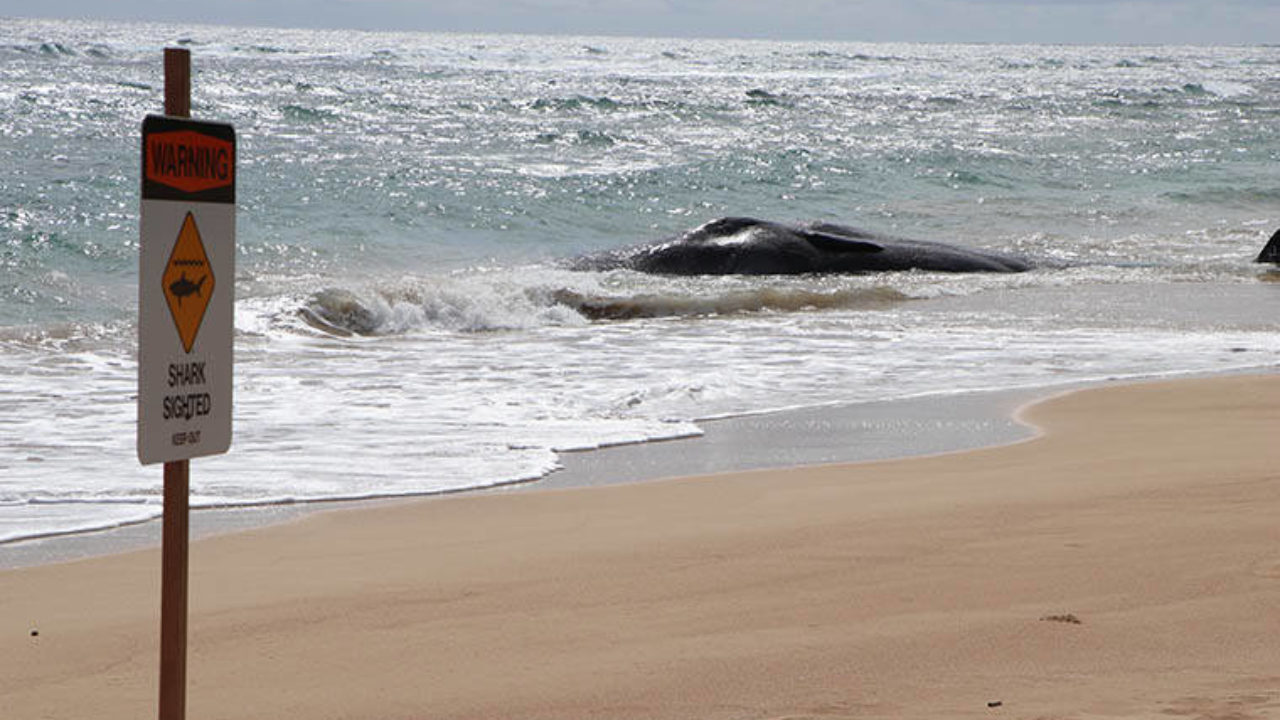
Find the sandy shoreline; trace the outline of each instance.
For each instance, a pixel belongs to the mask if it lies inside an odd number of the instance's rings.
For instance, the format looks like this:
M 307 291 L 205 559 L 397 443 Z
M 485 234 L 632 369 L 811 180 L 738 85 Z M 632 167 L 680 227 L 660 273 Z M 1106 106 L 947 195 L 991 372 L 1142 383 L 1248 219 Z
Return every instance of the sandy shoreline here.
M 189 716 L 205 718 L 455 718 L 1146 717 L 1280 717 L 1280 445 L 1280 375 L 1172 381 L 1086 390 L 1031 407 L 1025 416 L 1046 434 L 1012 446 L 908 460 L 737 473 L 692 479 L 555 491 L 464 496 L 311 516 L 298 522 L 212 538 L 193 545 Z M 19 718 L 136 718 L 155 714 L 159 552 L 151 551 L 0 573 L 0 715 Z

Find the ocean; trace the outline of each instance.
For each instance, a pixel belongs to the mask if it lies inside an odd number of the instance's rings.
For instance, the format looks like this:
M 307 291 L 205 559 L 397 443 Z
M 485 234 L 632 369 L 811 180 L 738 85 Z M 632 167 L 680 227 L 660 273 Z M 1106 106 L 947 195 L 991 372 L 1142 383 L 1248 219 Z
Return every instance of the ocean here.
M 794 408 L 857 404 L 1096 381 L 1278 367 L 1280 277 L 1252 260 L 1280 222 L 1280 47 L 1166 47 L 943 45 L 338 32 L 0 19 L 0 542 L 103 529 L 160 515 L 161 468 L 139 465 L 135 452 L 140 123 L 163 108 L 162 47 L 189 47 L 193 59 L 193 117 L 234 123 L 239 137 L 234 440 L 229 454 L 192 461 L 192 504 L 201 508 L 424 494 L 541 479 L 557 471 L 563 451 L 698 435 L 705 420 Z M 827 221 L 1021 255 L 1041 265 L 1018 275 L 950 275 L 918 271 L 850 276 L 667 277 L 565 269 L 566 257 L 668 237 L 724 215 Z

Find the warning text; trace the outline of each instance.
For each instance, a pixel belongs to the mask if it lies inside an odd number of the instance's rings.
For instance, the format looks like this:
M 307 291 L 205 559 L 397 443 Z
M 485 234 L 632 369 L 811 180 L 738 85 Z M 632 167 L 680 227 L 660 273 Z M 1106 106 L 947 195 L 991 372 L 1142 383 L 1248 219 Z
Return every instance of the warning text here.
M 208 415 L 212 412 L 212 398 L 209 392 L 183 392 L 166 395 L 163 399 L 163 411 L 162 416 L 164 420 L 188 420 Z M 170 364 L 168 368 L 168 387 L 176 389 L 204 385 L 206 381 L 205 376 L 205 361 L 184 363 Z

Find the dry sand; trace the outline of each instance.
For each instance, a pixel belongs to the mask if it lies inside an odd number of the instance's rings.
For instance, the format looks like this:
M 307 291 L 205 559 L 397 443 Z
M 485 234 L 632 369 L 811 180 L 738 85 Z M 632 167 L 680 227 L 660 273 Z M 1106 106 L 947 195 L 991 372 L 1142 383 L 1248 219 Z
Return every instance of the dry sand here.
M 1280 375 L 1176 381 L 1081 391 L 1037 405 L 1024 414 L 1047 434 L 1014 446 L 910 460 L 761 472 L 572 490 L 442 498 L 382 508 L 324 513 L 297 522 L 204 540 L 193 545 L 188 716 L 194 719 L 619 718 L 1234 718 L 1280 716 Z M 0 719 L 136 720 L 156 713 L 159 555 L 152 551 L 0 573 Z

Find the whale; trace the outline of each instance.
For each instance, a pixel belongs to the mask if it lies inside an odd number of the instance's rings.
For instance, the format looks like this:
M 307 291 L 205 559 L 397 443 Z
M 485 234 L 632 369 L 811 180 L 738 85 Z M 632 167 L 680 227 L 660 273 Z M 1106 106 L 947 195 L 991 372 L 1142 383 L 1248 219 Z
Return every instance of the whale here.
M 1019 257 L 944 243 L 896 237 L 829 222 L 788 224 L 747 217 L 720 217 L 672 238 L 653 243 L 580 256 L 569 263 L 570 269 L 603 271 L 621 269 L 661 275 L 783 275 L 833 273 L 864 273 L 912 270 L 957 273 L 1016 273 L 1032 269 L 1032 263 Z

